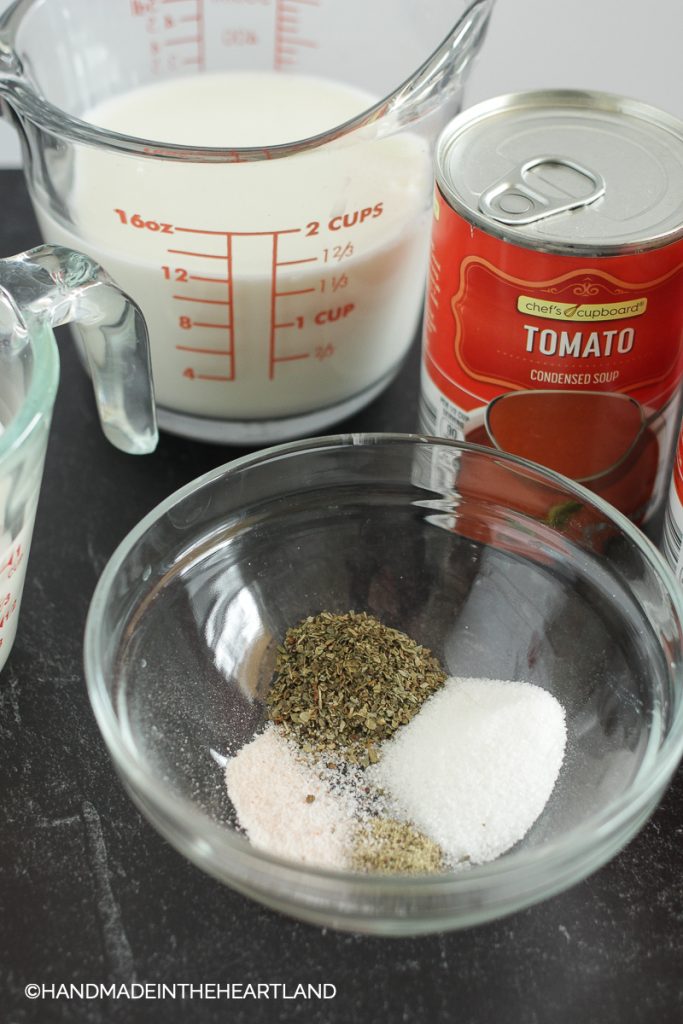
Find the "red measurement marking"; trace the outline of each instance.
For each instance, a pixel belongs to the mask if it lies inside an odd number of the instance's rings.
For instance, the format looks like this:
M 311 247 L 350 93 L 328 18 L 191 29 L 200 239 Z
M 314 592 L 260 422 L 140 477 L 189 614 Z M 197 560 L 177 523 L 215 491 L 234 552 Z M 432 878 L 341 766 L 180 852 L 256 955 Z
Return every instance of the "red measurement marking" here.
M 296 36 L 290 36 L 287 42 L 290 45 L 281 47 L 282 51 L 295 53 L 298 47 L 302 47 L 314 49 L 317 49 L 319 44 L 312 40 L 306 39 Z
M 277 265 L 280 266 L 289 266 L 301 264 L 314 262 L 318 262 L 318 257 L 313 257 L 309 258 L 305 258 L 293 260 L 285 261 L 279 261 Z
M 300 228 L 265 231 L 219 231 L 207 229 L 200 229 L 176 226 L 174 230 L 178 232 L 227 237 L 255 237 L 276 236 L 284 234 L 300 233 Z
M 230 379 L 234 381 L 236 370 L 236 352 L 234 322 L 234 311 L 231 315 L 230 338 Z M 232 270 L 230 269 L 227 284 L 227 302 L 232 311 L 234 303 Z M 229 267 L 232 268 L 232 236 L 228 235 L 226 241 L 226 259 Z
M 200 299 L 189 295 L 176 293 L 172 297 L 177 301 L 191 301 L 233 309 L 233 275 L 231 271 L 233 260 L 233 237 L 269 237 L 272 242 L 270 326 L 269 349 L 269 378 L 273 380 L 275 363 L 294 359 L 309 358 L 307 353 L 295 356 L 277 357 L 275 331 L 284 327 L 296 327 L 296 322 L 284 324 L 276 323 L 276 304 L 278 298 L 317 292 L 317 288 L 295 289 L 281 292 L 277 291 L 277 271 L 279 266 L 291 266 L 319 261 L 317 257 L 278 261 L 278 242 L 281 235 L 300 234 L 302 229 L 298 228 L 264 231 L 225 231 L 177 226 L 175 232 L 226 238 L 226 255 L 188 250 L 168 249 L 168 253 L 222 260 L 228 266 L 228 277 L 212 278 L 205 275 L 188 275 L 188 279 L 227 285 L 227 300 Z M 230 375 L 226 377 L 212 377 L 211 379 L 236 380 L 236 353 L 234 315 L 228 324 L 191 321 L 192 328 L 221 329 L 229 331 L 230 347 L 220 354 L 227 355 L 230 361 Z M 194 368 L 190 368 L 193 379 L 210 379 L 195 372 Z M 201 351 L 189 346 L 181 346 L 185 351 Z M 210 350 L 212 354 L 217 354 L 216 350 Z
M 209 348 L 204 348 L 192 346 L 176 345 L 176 349 L 182 351 L 186 351 L 195 353 L 212 355 L 229 356 L 230 354 L 229 350 L 220 350 Z
M 152 72 L 156 75 L 172 72 L 181 66 L 194 65 L 202 69 L 205 64 L 205 0 L 131 0 L 133 15 L 148 15 L 146 27 L 150 34 L 149 45 Z M 161 12 L 157 4 L 183 4 L 183 9 L 176 8 L 177 13 L 156 17 Z M 188 35 L 178 35 L 178 27 L 184 24 L 192 24 L 196 26 L 196 34 Z M 182 48 L 187 48 L 184 55 Z
M 227 256 L 198 252 L 173 249 L 166 250 L 170 253 L 193 256 L 204 258 L 216 259 L 225 261 Z
M 200 36 L 196 36 L 186 37 L 180 37 L 166 40 L 165 43 L 166 46 L 182 45 L 186 45 L 200 42 Z
M 235 380 L 235 346 L 233 317 L 228 323 L 199 322 L 187 319 L 187 326 L 191 328 L 221 330 L 227 331 L 229 336 L 229 347 L 220 349 L 193 345 L 175 345 L 177 350 L 203 355 L 227 357 L 229 361 L 229 374 L 200 373 L 192 367 L 187 367 L 181 375 L 188 379 L 227 383 Z M 197 296 L 179 293 L 172 294 L 172 298 L 177 301 L 190 302 L 231 308 L 233 302 L 232 287 L 232 277 L 229 273 L 228 276 L 217 279 L 201 275 L 188 275 L 188 280 L 197 280 L 220 284 L 227 287 L 227 299 L 207 299 Z M 221 259 L 230 265 L 232 255 L 230 234 L 226 232 L 211 232 L 226 237 L 226 255 L 194 253 L 185 254 Z
M 197 16 L 200 40 L 198 50 L 198 62 L 201 68 L 205 70 L 206 62 L 206 34 L 205 11 L 204 0 L 197 0 Z
M 274 357 L 274 363 L 294 361 L 304 359 L 310 358 L 310 353 L 301 353 L 299 354 L 291 354 L 293 355 Z
M 221 300 L 213 300 L 190 296 L 173 294 L 172 299 L 179 301 L 183 301 L 222 306 L 228 306 L 229 302 Z
M 191 280 L 200 281 L 210 283 L 229 284 L 231 279 L 225 278 L 209 277 L 197 275 L 188 275 L 188 279 Z
M 222 231 L 218 231 L 206 229 L 198 229 L 183 227 L 175 227 L 177 232 L 197 234 L 202 234 L 216 236 L 226 236 L 230 232 Z
M 275 360 L 276 303 L 276 283 L 278 260 L 278 238 L 276 234 L 273 238 L 272 249 L 271 282 L 271 293 L 270 316 L 271 326 L 269 344 L 269 379 L 274 380 Z
M 4 563 L 0 564 L 0 575 L 7 573 L 7 577 L 10 578 L 14 573 L 23 559 L 23 550 L 21 545 L 19 544 L 5 560 Z

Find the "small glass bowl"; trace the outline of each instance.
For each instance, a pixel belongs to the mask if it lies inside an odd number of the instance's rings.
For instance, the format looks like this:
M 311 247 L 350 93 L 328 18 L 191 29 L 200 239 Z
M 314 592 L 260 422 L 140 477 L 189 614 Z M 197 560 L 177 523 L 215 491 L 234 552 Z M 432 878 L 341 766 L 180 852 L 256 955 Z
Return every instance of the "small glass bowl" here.
M 406 935 L 463 927 L 504 915 L 565 889 L 598 868 L 624 846 L 654 810 L 683 752 L 682 592 L 655 547 L 625 518 L 587 489 L 530 463 L 486 448 L 411 435 L 344 435 L 284 445 L 234 461 L 183 488 L 147 516 L 121 544 L 105 569 L 92 600 L 85 636 L 86 677 L 94 712 L 118 772 L 136 804 L 172 845 L 212 875 L 272 908 L 321 925 L 379 934 Z M 252 846 L 236 828 L 221 769 L 211 752 L 231 756 L 260 729 L 266 717 L 263 697 L 272 676 L 276 646 L 293 623 L 320 611 L 366 611 L 432 649 L 450 674 L 530 681 L 551 691 L 566 709 L 568 749 L 556 787 L 541 817 L 520 843 L 494 862 L 443 875 L 397 877 L 336 872 L 280 859 Z

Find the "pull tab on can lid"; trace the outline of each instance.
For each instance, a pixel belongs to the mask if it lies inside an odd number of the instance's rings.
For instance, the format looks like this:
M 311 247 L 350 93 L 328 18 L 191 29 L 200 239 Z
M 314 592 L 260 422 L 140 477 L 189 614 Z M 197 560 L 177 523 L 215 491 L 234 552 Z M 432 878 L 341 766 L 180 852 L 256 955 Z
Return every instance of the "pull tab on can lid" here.
M 479 209 L 488 217 L 503 224 L 527 224 L 555 214 L 589 205 L 605 194 L 606 184 L 603 176 L 565 157 L 544 155 L 532 158 L 519 165 L 480 196 Z
M 611 94 L 570 90 L 523 92 L 502 96 L 466 109 L 443 130 L 435 150 L 436 183 L 449 205 L 470 223 L 493 235 L 533 250 L 590 256 L 623 254 L 657 248 L 683 237 L 683 122 L 652 106 Z

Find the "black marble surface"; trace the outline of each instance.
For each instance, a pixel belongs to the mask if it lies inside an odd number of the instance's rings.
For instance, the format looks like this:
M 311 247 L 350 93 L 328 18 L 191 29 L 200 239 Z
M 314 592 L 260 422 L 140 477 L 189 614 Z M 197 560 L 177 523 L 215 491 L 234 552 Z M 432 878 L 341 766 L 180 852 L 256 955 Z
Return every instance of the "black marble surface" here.
M 456 1024 L 667 1024 L 683 1020 L 683 775 L 680 771 L 655 815 L 637 838 L 607 866 L 568 892 L 499 922 L 464 931 L 411 940 L 384 940 L 320 930 L 271 913 L 205 876 L 163 841 L 130 803 L 114 773 L 88 704 L 81 661 L 84 622 L 95 582 L 118 541 L 161 499 L 199 474 L 240 453 L 165 436 L 153 457 L 127 458 L 108 445 L 98 429 L 90 387 L 65 332 L 60 332 L 62 371 L 17 640 L 0 682 L 0 1024 L 152 1024 L 293 1021 L 333 1024 L 350 1021 L 449 1022 Z M 327 983 L 337 987 L 334 1000 L 168 1000 L 160 1001 L 28 999 L 25 985 L 135 982 L 168 983 Z M 398 379 L 381 398 L 340 429 L 410 430 L 415 428 L 418 355 L 416 348 Z M 11 255 L 40 241 L 19 171 L 0 172 L 2 211 L 0 255 Z

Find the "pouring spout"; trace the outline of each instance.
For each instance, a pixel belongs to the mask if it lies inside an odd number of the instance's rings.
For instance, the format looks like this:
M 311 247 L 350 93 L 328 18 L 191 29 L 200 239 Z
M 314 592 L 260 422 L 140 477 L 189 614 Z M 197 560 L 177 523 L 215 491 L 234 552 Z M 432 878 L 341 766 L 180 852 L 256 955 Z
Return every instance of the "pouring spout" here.
M 450 49 L 453 59 L 453 67 L 451 73 L 457 76 L 462 76 L 469 69 L 469 65 L 479 52 L 488 26 L 495 0 L 475 0 L 458 22 L 453 31 L 450 38 Z
M 92 378 L 100 421 L 104 434 L 114 446 L 129 454 L 147 454 L 156 448 L 158 437 L 148 336 L 144 319 L 137 304 L 119 289 L 101 266 L 83 254 L 59 246 L 45 245 L 1 261 L 3 280 L 21 312 L 30 334 L 32 324 L 42 324 L 51 328 L 70 323 L 83 344 Z
M 495 0 L 473 0 L 438 48 L 391 99 L 390 109 L 403 125 L 426 116 L 442 104 L 446 96 L 460 93 L 473 60 L 478 53 L 484 39 Z

